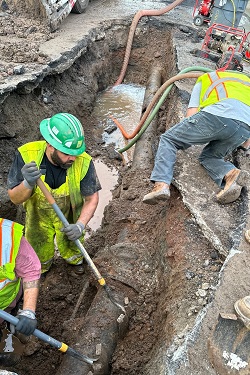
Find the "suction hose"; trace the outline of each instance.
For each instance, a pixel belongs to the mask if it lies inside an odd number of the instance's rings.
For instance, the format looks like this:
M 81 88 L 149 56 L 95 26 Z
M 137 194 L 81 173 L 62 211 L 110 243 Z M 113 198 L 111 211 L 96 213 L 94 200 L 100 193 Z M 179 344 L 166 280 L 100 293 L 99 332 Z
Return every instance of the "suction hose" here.
M 184 69 L 179 73 L 175 76 L 166 81 L 157 91 L 149 105 L 146 110 L 142 118 L 144 121 L 140 121 L 137 127 L 137 133 L 134 137 L 132 141 L 123 148 L 118 150 L 119 153 L 123 153 L 131 147 L 132 147 L 145 131 L 157 113 L 162 104 L 165 100 L 171 89 L 175 81 L 187 78 L 198 78 L 201 74 L 212 71 L 212 69 L 198 66 L 190 67 Z M 159 97 L 163 92 L 163 94 L 155 107 L 151 113 L 150 112 Z M 142 124 L 145 120 L 145 123 L 142 127 Z M 203 72 L 198 74 L 197 71 Z M 190 73 L 195 71 L 197 73 Z M 121 130 L 121 125 L 119 127 Z
M 132 47 L 133 38 L 136 28 L 137 25 L 141 17 L 146 16 L 159 16 L 163 14 L 168 12 L 184 1 L 185 0 L 175 0 L 173 3 L 159 10 L 141 10 L 136 13 L 131 24 L 128 38 L 123 65 L 119 76 L 117 80 L 114 85 L 115 86 L 121 84 L 124 78 L 127 68 L 130 55 Z

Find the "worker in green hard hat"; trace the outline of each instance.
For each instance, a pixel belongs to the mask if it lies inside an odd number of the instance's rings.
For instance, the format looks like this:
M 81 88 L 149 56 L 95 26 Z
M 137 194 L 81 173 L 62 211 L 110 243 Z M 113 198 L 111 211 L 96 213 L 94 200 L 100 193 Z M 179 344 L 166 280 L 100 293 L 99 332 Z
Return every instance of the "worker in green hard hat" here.
M 100 185 L 91 156 L 85 152 L 85 142 L 84 133 L 81 123 L 74 115 L 67 113 L 59 113 L 40 122 L 40 131 L 44 140 L 27 143 L 18 148 L 17 153 L 9 171 L 7 184 L 9 197 L 14 204 L 23 204 L 26 212 L 25 229 L 25 236 L 36 252 L 40 260 L 43 274 L 48 271 L 53 262 L 56 245 L 61 256 L 68 264 L 72 265 L 73 272 L 77 275 L 84 273 L 83 256 L 73 241 L 79 239 L 83 241 L 86 225 L 93 216 L 98 204 Z M 70 224 L 66 228 L 62 228 L 62 223 L 36 184 L 38 178 L 41 178 L 47 188 L 52 194 L 57 204 Z

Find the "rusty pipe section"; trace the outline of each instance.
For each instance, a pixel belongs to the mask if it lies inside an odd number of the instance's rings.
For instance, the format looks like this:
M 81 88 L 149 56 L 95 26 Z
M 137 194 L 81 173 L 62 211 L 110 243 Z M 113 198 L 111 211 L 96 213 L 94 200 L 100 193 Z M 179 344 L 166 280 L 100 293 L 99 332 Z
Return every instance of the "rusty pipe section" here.
M 138 23 L 140 19 L 144 16 L 159 16 L 170 11 L 178 5 L 184 1 L 182 0 L 175 0 L 174 2 L 163 8 L 158 10 L 141 10 L 136 13 L 131 24 L 128 38 L 124 59 L 121 71 L 119 76 L 117 80 L 114 85 L 115 86 L 121 84 L 124 78 L 127 68 L 131 52 L 134 34 Z
M 153 160 L 152 144 L 154 143 L 155 136 L 157 124 L 157 116 L 151 121 L 151 126 L 146 129 L 141 138 L 137 141 L 133 156 L 132 168 L 136 170 L 144 167 L 149 161 L 152 162 Z M 162 79 L 162 67 L 153 67 L 149 76 L 144 98 L 143 107 L 143 112 L 147 108 L 156 93 L 161 85 Z
M 119 332 L 126 331 L 127 320 L 123 321 L 120 311 L 111 303 L 104 290 L 100 287 L 85 318 L 82 319 L 82 324 L 79 329 L 77 337 L 77 341 L 73 346 L 78 352 L 83 353 L 86 351 L 93 354 L 94 358 L 99 358 L 92 366 L 70 357 L 65 356 L 56 374 L 57 375 L 103 375 L 111 373 L 109 366 L 111 359 L 119 338 Z M 66 329 L 74 329 L 74 323 L 72 320 L 70 325 L 72 326 Z

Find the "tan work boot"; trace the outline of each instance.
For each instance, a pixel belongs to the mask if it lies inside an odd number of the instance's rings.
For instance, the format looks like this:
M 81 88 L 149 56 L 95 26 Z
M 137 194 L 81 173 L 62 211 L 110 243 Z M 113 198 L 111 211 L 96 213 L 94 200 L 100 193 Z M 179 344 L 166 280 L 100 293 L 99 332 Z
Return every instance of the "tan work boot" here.
M 241 193 L 242 187 L 245 186 L 250 179 L 250 176 L 248 172 L 239 170 L 235 168 L 230 171 L 226 174 L 224 178 L 226 183 L 224 189 L 222 190 L 216 195 L 218 203 L 225 204 L 233 202 L 237 199 L 238 199 Z
M 234 307 L 237 314 L 239 318 L 243 323 L 247 329 L 250 329 L 250 296 L 247 296 L 235 302 Z
M 245 234 L 245 238 L 248 243 L 250 243 L 250 230 L 246 230 Z
M 169 199 L 170 198 L 170 194 L 169 185 L 163 182 L 155 182 L 154 188 L 153 188 L 152 192 L 149 193 L 144 196 L 143 201 L 144 203 L 153 205 L 156 204 L 160 201 L 164 201 Z

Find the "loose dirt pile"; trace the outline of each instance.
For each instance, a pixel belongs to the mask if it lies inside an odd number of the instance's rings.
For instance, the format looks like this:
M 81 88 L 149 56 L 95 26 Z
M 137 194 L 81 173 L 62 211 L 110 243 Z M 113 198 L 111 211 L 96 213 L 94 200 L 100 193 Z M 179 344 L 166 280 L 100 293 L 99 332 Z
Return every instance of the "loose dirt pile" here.
M 39 52 L 39 46 L 44 42 L 53 38 L 56 34 L 50 32 L 50 28 L 47 20 L 42 18 L 35 17 L 34 12 L 29 11 L 21 1 L 16 6 L 14 1 L 10 0 L 6 1 L 1 1 L 0 16 L 0 82 L 10 75 L 24 73 L 25 69 L 28 67 L 35 71 L 37 64 L 44 64 L 48 61 L 47 56 Z

